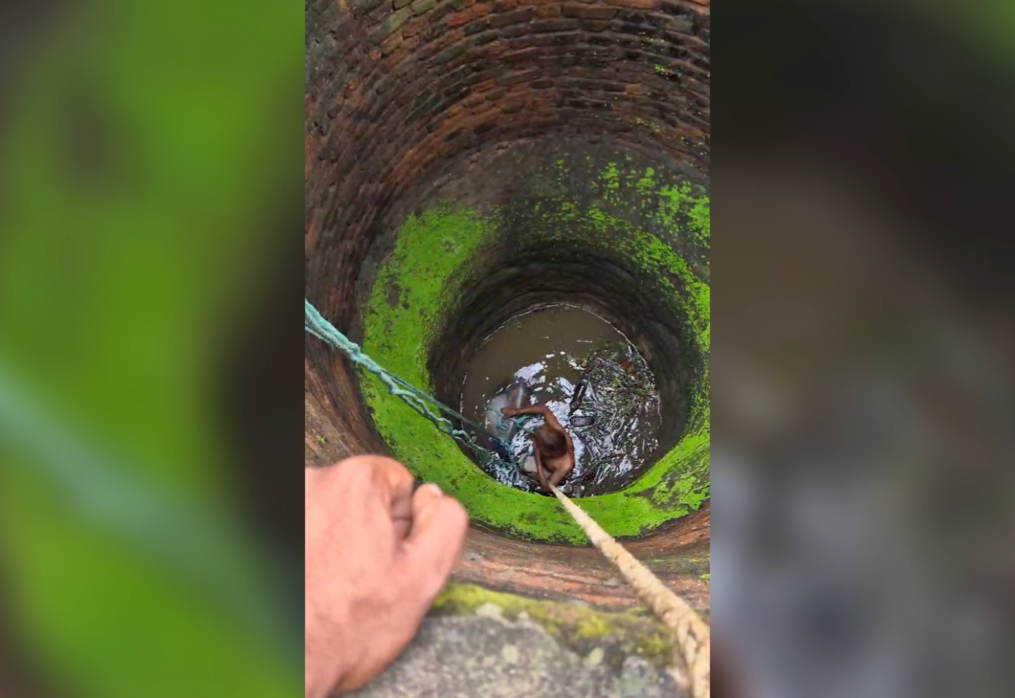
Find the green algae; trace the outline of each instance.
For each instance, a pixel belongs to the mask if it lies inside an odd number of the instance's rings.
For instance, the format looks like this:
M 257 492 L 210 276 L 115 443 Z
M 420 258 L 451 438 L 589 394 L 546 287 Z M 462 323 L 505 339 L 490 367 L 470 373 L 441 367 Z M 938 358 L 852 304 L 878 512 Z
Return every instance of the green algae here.
M 710 246 L 710 204 L 708 198 L 694 194 L 692 185 L 688 182 L 684 182 L 676 186 L 662 187 L 659 191 L 660 202 L 658 216 L 672 226 L 680 225 L 679 217 L 684 214 L 687 218 L 685 229 L 693 234 L 695 242 L 707 248 Z
M 604 254 L 637 271 L 657 288 L 675 317 L 682 318 L 702 367 L 692 389 L 687 427 L 682 439 L 643 475 L 624 491 L 579 500 L 581 506 L 615 537 L 639 536 L 699 508 L 709 494 L 709 415 L 708 356 L 710 348 L 710 290 L 672 246 L 621 216 L 632 192 L 655 206 L 650 212 L 653 222 L 677 241 L 699 246 L 708 241 L 709 200 L 686 182 L 670 186 L 659 185 L 656 171 L 621 173 L 615 164 L 602 169 L 594 185 L 600 195 L 600 205 L 578 203 L 566 197 L 549 197 L 529 206 L 528 216 L 542 222 L 533 234 Z M 510 226 L 503 211 L 486 215 L 444 205 L 409 219 L 399 231 L 395 249 L 378 274 L 364 316 L 364 350 L 387 369 L 432 394 L 433 388 L 426 366 L 427 353 L 449 308 L 486 246 L 494 244 L 500 229 Z M 360 385 L 377 429 L 396 456 L 422 481 L 434 482 L 460 499 L 476 525 L 527 539 L 577 544 L 588 540 L 554 499 L 507 488 L 485 474 L 463 454 L 456 444 L 394 396 L 374 377 L 365 373 Z M 563 174 L 566 165 L 558 160 L 555 168 Z
M 513 622 L 525 617 L 542 627 L 553 639 L 580 654 L 585 654 L 594 647 L 605 644 L 618 649 L 613 652 L 612 664 L 618 669 L 626 656 L 636 654 L 660 669 L 672 667 L 675 648 L 672 636 L 666 628 L 643 609 L 615 612 L 599 611 L 575 604 L 538 600 L 490 590 L 475 585 L 453 583 L 448 585 L 435 601 L 431 613 L 436 616 L 474 614 L 489 603 L 498 608 L 501 618 Z
M 610 163 L 604 170 L 601 175 L 600 178 L 607 190 L 616 192 L 620 188 L 619 174 L 619 170 L 616 164 Z
M 644 197 L 647 197 L 652 194 L 656 187 L 655 172 L 653 168 L 649 167 L 646 170 L 643 176 L 637 180 L 636 188 L 639 194 Z

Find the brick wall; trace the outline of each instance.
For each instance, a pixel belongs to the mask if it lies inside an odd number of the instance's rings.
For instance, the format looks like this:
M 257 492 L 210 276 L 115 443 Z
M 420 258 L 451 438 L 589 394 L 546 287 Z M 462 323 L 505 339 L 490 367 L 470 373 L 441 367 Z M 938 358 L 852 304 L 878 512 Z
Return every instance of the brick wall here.
M 556 134 L 594 138 L 607 135 L 621 147 L 665 154 L 707 174 L 709 109 L 709 0 L 310 0 L 306 4 L 306 127 L 305 240 L 307 297 L 341 329 L 353 326 L 357 279 L 372 242 L 390 225 L 394 204 L 416 198 L 448 163 L 494 146 Z M 370 429 L 346 360 L 314 341 L 307 341 L 307 398 L 333 421 L 348 450 L 384 449 Z M 315 459 L 336 458 L 346 453 L 312 454 Z
M 323 309 L 340 321 L 349 319 L 353 279 L 333 278 L 336 263 L 363 260 L 371 238 L 369 231 L 408 187 L 443 161 L 494 144 L 552 133 L 610 134 L 622 144 L 661 149 L 707 172 L 709 107 L 709 0 L 566 0 L 324 0 L 307 3 L 306 90 L 306 248 L 309 289 Z

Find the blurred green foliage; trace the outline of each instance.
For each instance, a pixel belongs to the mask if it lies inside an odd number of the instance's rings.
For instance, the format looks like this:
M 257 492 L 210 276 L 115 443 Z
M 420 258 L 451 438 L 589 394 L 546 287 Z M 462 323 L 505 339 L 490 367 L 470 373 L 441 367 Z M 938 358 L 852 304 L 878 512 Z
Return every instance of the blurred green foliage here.
M 108 0 L 65 6 L 56 11 L 21 55 L 0 144 L 0 373 L 0 402 L 21 389 L 42 407 L 17 426 L 0 418 L 0 573 L 6 584 L 15 634 L 52 690 L 73 696 L 271 696 L 295 693 L 299 667 L 266 625 L 227 609 L 230 589 L 238 606 L 278 617 L 280 600 L 257 590 L 262 553 L 249 531 L 233 530 L 234 498 L 213 390 L 215 365 L 228 319 L 254 286 L 256 262 L 268 246 L 280 189 L 299 192 L 302 161 L 303 7 L 278 1 L 154 3 Z M 69 438 L 77 446 L 56 468 L 50 460 L 67 452 L 50 447 Z

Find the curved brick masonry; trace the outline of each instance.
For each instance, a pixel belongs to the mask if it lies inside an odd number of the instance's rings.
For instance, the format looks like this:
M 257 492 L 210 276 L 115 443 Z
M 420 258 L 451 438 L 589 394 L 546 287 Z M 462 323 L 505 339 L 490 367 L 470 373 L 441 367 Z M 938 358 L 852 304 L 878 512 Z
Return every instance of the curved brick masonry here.
M 614 0 L 598 4 L 503 0 L 495 2 L 415 0 L 336 2 L 330 0 L 308 4 L 306 73 L 307 253 L 310 265 L 333 266 L 335 258 L 364 255 L 365 249 L 332 244 L 338 240 L 365 240 L 357 234 L 435 163 L 492 144 L 554 132 L 616 134 L 623 142 L 661 148 L 707 172 L 708 124 L 708 6 L 670 0 Z M 333 288 L 334 296 L 351 289 Z
M 307 2 L 306 89 L 306 245 L 307 297 L 336 325 L 359 333 L 365 280 L 361 272 L 377 252 L 376 245 L 439 190 L 493 157 L 496 151 L 535 141 L 608 142 L 614 148 L 678 164 L 707 177 L 709 113 L 709 3 L 672 0 L 629 0 L 549 2 L 542 0 L 393 0 Z M 593 550 L 543 546 L 540 556 L 527 553 L 535 545 L 474 530 L 458 577 L 537 596 L 579 597 L 600 606 L 630 606 L 635 600 Z M 340 356 L 307 339 L 307 462 L 326 463 L 356 452 L 388 450 L 373 427 L 350 367 Z M 634 544 L 636 554 L 701 608 L 707 605 L 708 506 L 691 516 Z

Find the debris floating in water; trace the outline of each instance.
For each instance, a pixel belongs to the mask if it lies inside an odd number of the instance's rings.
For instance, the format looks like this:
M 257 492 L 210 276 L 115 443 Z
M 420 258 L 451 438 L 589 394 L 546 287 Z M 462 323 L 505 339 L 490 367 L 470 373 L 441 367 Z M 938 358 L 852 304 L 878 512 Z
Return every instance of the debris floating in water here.
M 572 497 L 592 496 L 621 489 L 634 480 L 655 455 L 660 418 L 660 402 L 653 375 L 633 345 L 619 331 L 597 316 L 574 306 L 557 306 L 517 317 L 487 338 L 470 364 L 462 401 L 462 413 L 479 421 L 490 420 L 490 409 L 498 410 L 503 406 L 509 386 L 524 382 L 532 395 L 525 404 L 546 404 L 572 437 L 575 447 L 575 469 L 565 482 L 570 484 Z M 511 449 L 507 457 L 520 465 L 509 473 L 502 463 L 488 463 L 483 469 L 506 485 L 535 492 L 537 482 L 525 472 L 524 463 L 531 465 L 531 437 L 523 431 L 501 439 L 498 450 Z

